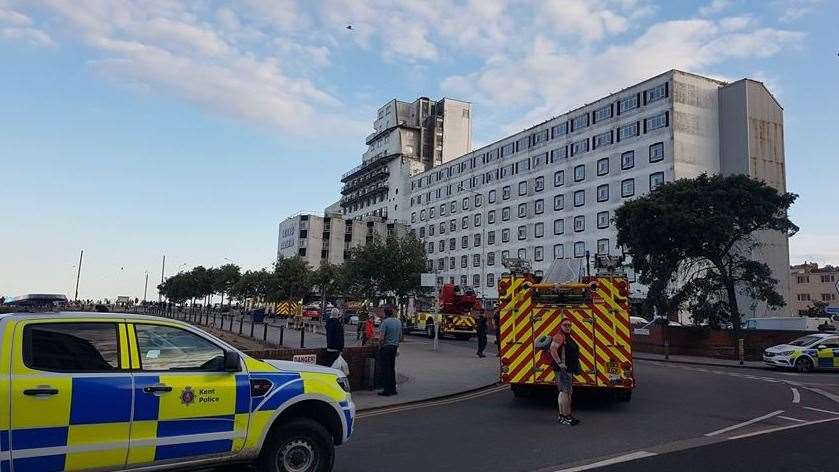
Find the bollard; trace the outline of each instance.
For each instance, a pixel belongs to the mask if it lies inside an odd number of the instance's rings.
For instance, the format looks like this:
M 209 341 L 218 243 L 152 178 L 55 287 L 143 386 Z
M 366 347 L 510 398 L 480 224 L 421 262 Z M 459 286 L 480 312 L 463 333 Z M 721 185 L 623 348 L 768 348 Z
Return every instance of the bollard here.
M 240 319 L 238 334 L 241 335 L 242 335 L 243 331 L 243 325 L 244 317 L 243 315 Z
M 669 360 L 669 348 L 670 346 L 669 339 L 665 339 L 664 344 L 664 348 L 665 360 Z
M 739 337 L 738 342 L 738 348 L 739 364 L 742 365 L 744 364 L 744 339 Z
M 231 314 L 230 320 L 229 327 L 228 331 L 233 332 L 233 324 L 234 322 L 233 317 Z
M 301 324 L 300 335 L 300 348 L 302 349 L 304 348 L 305 330 L 305 324 Z
M 255 324 L 252 318 L 250 325 L 250 338 L 253 338 L 254 336 L 254 326 Z
M 280 327 L 279 346 L 282 347 L 284 342 L 284 331 L 285 327 L 281 325 Z
M 216 325 L 216 314 L 213 314 L 212 328 L 213 327 L 217 326 Z
M 262 339 L 264 343 L 267 339 L 267 327 L 268 327 L 267 323 L 263 323 L 263 335 Z

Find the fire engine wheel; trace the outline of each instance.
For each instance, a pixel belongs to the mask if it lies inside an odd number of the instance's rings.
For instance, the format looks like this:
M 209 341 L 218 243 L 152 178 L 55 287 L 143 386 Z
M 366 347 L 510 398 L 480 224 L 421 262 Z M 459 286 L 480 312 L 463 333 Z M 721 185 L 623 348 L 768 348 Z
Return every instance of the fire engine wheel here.
M 801 355 L 795 362 L 795 367 L 798 372 L 805 373 L 812 371 L 814 366 L 813 362 L 810 358 L 805 355 Z
M 433 323 L 427 323 L 426 326 L 426 335 L 431 339 L 433 339 L 435 335 L 434 331 L 435 327 Z
M 511 390 L 515 398 L 526 398 L 532 396 L 533 390 L 530 385 L 511 384 Z
M 619 390 L 617 393 L 616 397 L 618 401 L 625 402 L 630 402 L 632 398 L 632 390 L 631 390 L 625 389 L 627 390 Z

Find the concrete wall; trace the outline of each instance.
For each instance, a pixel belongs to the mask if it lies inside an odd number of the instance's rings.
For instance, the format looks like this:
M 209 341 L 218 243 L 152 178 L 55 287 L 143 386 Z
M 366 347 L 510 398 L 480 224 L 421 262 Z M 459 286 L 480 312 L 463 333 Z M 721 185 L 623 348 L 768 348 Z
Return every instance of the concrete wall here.
M 471 135 L 471 103 L 446 98 L 442 101 L 444 109 L 442 162 L 445 163 L 470 152 L 472 148 Z
M 703 173 L 720 173 L 718 109 L 718 90 L 721 83 L 711 79 L 675 71 L 673 79 L 673 105 L 674 165 L 675 178 L 693 178 Z

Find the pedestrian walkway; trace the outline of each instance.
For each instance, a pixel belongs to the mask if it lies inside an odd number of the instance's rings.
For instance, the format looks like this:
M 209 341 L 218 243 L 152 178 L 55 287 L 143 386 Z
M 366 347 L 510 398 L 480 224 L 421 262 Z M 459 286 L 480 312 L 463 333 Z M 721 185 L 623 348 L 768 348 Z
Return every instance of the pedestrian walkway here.
M 742 365 L 738 360 L 724 359 L 708 357 L 677 355 L 670 355 L 668 360 L 663 354 L 648 353 L 636 351 L 632 353 L 635 360 L 648 360 L 689 364 L 713 366 L 758 369 L 764 370 L 773 368 L 760 361 L 745 361 Z

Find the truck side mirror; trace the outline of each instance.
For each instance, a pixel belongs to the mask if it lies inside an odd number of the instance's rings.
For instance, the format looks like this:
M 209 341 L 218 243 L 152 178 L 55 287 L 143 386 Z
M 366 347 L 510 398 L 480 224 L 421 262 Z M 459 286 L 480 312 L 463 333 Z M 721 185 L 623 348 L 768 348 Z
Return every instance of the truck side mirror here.
M 241 361 L 239 353 L 234 351 L 225 351 L 224 356 L 224 370 L 227 372 L 239 372 L 241 369 Z

